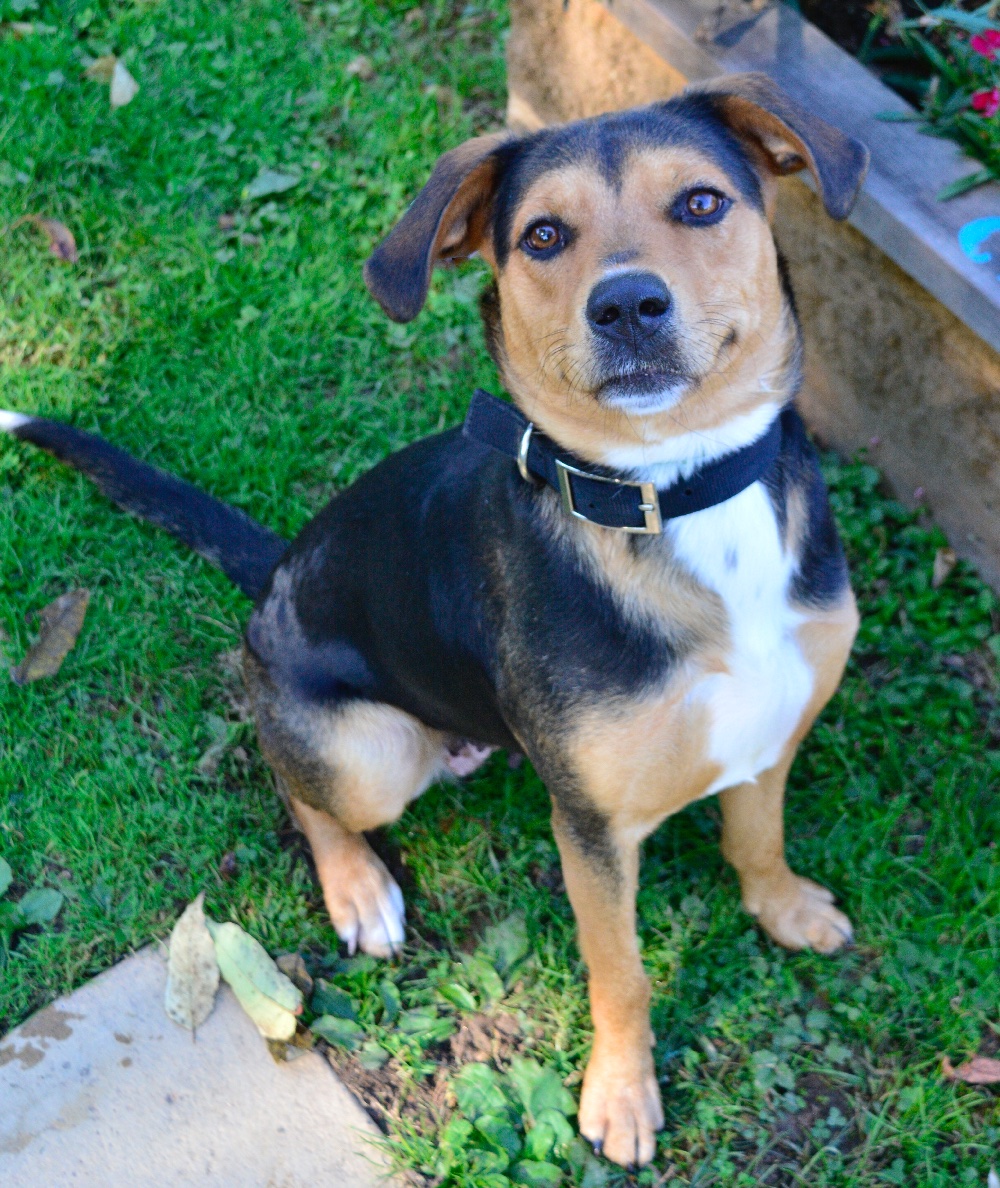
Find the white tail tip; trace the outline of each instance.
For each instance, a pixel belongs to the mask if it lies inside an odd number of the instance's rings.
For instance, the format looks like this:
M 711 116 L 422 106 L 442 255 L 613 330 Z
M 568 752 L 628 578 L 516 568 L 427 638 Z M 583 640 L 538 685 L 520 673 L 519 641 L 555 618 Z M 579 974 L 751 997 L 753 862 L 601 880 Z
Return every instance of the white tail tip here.
M 15 412 L 0 409 L 0 430 L 11 433 L 30 422 L 33 419 L 29 416 Z

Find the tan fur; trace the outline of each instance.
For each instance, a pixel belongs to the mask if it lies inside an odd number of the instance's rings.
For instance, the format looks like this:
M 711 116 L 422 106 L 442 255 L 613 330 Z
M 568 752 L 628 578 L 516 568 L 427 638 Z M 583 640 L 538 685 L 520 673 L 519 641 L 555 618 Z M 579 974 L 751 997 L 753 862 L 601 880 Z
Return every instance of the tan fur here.
M 590 164 L 583 163 L 543 175 L 525 194 L 512 223 L 518 231 L 544 215 L 562 217 L 578 234 L 572 249 L 542 266 L 514 251 L 498 282 L 503 316 L 504 382 L 528 417 L 554 439 L 586 460 L 601 461 L 610 447 L 641 444 L 691 431 L 707 431 L 774 398 L 791 337 L 777 276 L 774 243 L 765 219 L 746 202 L 738 203 L 720 224 L 695 231 L 666 219 L 663 208 L 682 189 L 704 183 L 731 192 L 732 185 L 715 163 L 686 149 L 666 148 L 638 153 L 627 165 L 619 194 Z M 700 381 L 677 408 L 638 419 L 596 402 L 585 307 L 593 283 L 608 270 L 604 261 L 620 252 L 636 252 L 627 267 L 662 275 L 671 290 L 681 339 Z M 729 332 L 737 334 L 735 348 L 725 345 Z

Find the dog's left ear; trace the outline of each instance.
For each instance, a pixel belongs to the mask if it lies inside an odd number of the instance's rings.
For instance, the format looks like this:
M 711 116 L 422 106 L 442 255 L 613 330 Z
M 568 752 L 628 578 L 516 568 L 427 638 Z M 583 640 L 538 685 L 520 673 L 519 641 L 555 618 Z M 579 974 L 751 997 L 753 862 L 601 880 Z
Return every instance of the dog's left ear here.
M 437 162 L 432 175 L 404 215 L 367 261 L 363 273 L 367 288 L 392 320 L 405 323 L 417 316 L 425 302 L 434 265 L 443 262 L 467 257 L 479 249 L 487 229 L 491 201 L 499 180 L 501 165 L 499 150 L 516 139 L 510 132 L 502 132 L 476 138 L 444 154 Z
M 808 167 L 816 182 L 827 214 L 836 219 L 844 219 L 851 211 L 868 168 L 869 154 L 865 146 L 791 101 L 766 74 L 749 73 L 725 78 L 703 89 L 726 124 L 753 147 L 773 174 L 786 175 Z

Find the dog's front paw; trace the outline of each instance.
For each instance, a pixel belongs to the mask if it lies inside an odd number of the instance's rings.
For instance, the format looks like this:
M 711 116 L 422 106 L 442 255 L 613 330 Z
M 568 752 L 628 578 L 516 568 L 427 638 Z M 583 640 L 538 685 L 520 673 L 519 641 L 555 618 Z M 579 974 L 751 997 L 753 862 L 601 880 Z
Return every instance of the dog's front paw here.
M 833 905 L 833 894 L 825 888 L 805 878 L 791 874 L 789 878 L 776 893 L 746 899 L 746 909 L 756 916 L 764 930 L 778 943 L 792 950 L 810 949 L 823 954 L 831 954 L 854 940 L 851 921 Z
M 579 1113 L 580 1133 L 612 1162 L 628 1167 L 646 1165 L 653 1157 L 656 1143 L 655 1135 L 665 1122 L 651 1054 L 647 1051 L 622 1057 L 608 1052 L 603 1053 L 597 1045 L 585 1073 Z

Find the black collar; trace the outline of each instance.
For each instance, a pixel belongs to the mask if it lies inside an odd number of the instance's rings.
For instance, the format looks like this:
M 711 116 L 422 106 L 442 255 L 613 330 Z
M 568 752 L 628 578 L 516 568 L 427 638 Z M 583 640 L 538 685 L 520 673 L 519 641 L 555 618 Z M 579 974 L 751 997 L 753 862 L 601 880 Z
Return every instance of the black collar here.
M 615 476 L 612 472 L 600 473 L 560 447 L 533 426 L 516 407 L 481 390 L 475 390 L 462 433 L 515 459 L 525 481 L 542 480 L 559 492 L 565 510 L 577 518 L 630 533 L 653 534 L 661 532 L 664 521 L 721 504 L 763 477 L 776 462 L 785 433 L 791 429 L 790 419 L 797 415 L 788 407 L 758 440 L 698 469 L 691 476 L 658 491 L 654 484 Z

